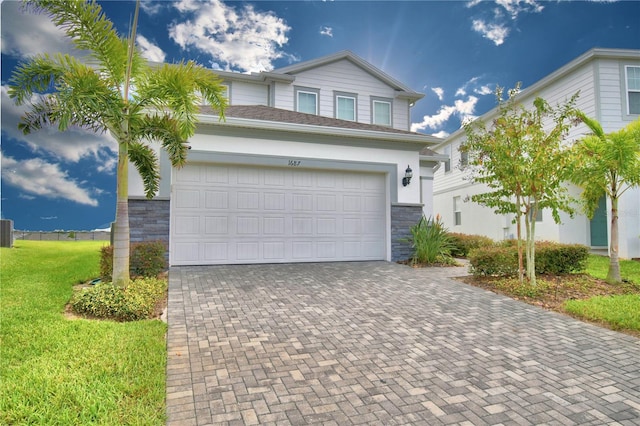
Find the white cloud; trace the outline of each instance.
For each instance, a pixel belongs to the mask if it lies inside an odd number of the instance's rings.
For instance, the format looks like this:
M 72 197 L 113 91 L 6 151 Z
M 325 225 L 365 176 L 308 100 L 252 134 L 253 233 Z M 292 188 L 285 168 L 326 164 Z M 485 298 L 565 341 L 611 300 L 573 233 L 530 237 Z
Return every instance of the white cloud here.
M 457 116 L 462 122 L 474 114 L 478 98 L 474 96 L 469 96 L 467 100 L 465 101 L 459 99 L 454 101 L 454 105 L 443 105 L 436 114 L 429 116 L 424 116 L 422 122 L 418 123 L 412 123 L 411 127 L 411 131 L 417 132 L 416 131 L 429 129 L 436 130 L 442 126 L 453 116 Z
M 478 88 L 474 89 L 474 93 L 484 96 L 489 94 L 493 93 L 493 90 L 487 85 L 483 85 Z
M 433 87 L 431 90 L 435 93 L 440 101 L 442 101 L 443 100 L 444 90 L 443 88 L 439 87 Z
M 445 138 L 449 136 L 450 134 L 450 133 L 443 130 L 440 131 L 436 133 L 433 133 L 432 136 L 440 138 Z
M 509 33 L 509 29 L 501 24 L 496 24 L 486 23 L 482 20 L 478 19 L 473 21 L 472 27 L 474 31 L 481 33 L 484 37 L 494 42 L 496 46 L 503 44 L 505 39 Z
M 537 13 L 541 12 L 545 8 L 535 0 L 496 0 L 495 3 L 503 8 L 507 13 L 511 15 L 512 19 L 516 19 L 519 14 L 524 12 L 525 13 L 531 12 L 532 13 Z
M 82 204 L 89 205 L 94 207 L 98 205 L 98 201 L 90 196 L 90 191 L 84 188 L 81 188 L 75 180 L 70 178 L 66 172 L 60 169 L 58 165 L 46 162 L 42 159 L 36 158 L 24 160 L 17 160 L 13 158 L 1 155 L 2 178 L 5 183 L 18 188 L 30 194 L 55 199 L 67 199 Z M 27 199 L 30 195 L 25 196 Z
M 76 128 L 71 128 L 64 132 L 60 132 L 56 127 L 48 127 L 25 136 L 18 128 L 18 123 L 26 110 L 26 106 L 17 106 L 8 95 L 8 86 L 0 86 L 1 96 L 0 100 L 2 121 L 2 131 L 7 136 L 28 146 L 35 152 L 44 150 L 66 161 L 77 162 L 83 158 L 92 157 L 97 159 L 99 171 L 112 172 L 116 164 L 117 142 L 108 134 L 98 134 L 87 130 Z
M 472 25 L 472 29 L 493 42 L 497 46 L 502 45 L 510 33 L 512 27 L 516 25 L 515 22 L 520 14 L 525 13 L 539 13 L 545 8 L 538 0 L 495 0 L 495 6 L 489 14 L 485 12 L 482 17 L 473 20 Z M 486 1 L 473 0 L 467 3 L 467 8 L 472 8 L 479 5 L 485 5 L 491 2 Z
M 173 5 L 182 14 L 170 27 L 169 36 L 183 49 L 193 49 L 210 56 L 211 61 L 229 70 L 237 69 L 248 72 L 269 71 L 273 69 L 273 60 L 288 56 L 280 49 L 288 42 L 287 32 L 291 29 L 286 22 L 271 12 L 257 12 L 252 5 L 248 4 L 236 7 L 228 5 L 218 0 L 199 1 L 193 0 L 181 0 Z
M 323 35 L 330 37 L 333 37 L 333 28 L 331 27 L 325 26 L 321 26 L 320 29 L 320 34 Z
M 155 62 L 164 62 L 166 55 L 164 51 L 158 46 L 149 41 L 147 38 L 142 35 L 138 35 L 136 38 L 136 42 L 139 49 L 143 57 L 150 61 Z
M 2 53 L 16 57 L 24 58 L 47 52 L 52 53 L 57 52 L 73 54 L 78 54 L 64 32 L 53 24 L 48 16 L 44 14 L 36 14 L 22 8 L 22 2 L 14 1 L 6 1 L 1 4 L 2 9 L 1 18 L 1 47 Z
M 475 76 L 465 83 L 459 88 L 456 91 L 455 96 L 466 96 L 468 88 L 476 83 L 480 78 L 479 76 Z
M 140 4 L 142 11 L 146 13 L 147 15 L 152 16 L 156 15 L 163 10 L 166 3 L 161 1 L 154 1 L 142 0 Z

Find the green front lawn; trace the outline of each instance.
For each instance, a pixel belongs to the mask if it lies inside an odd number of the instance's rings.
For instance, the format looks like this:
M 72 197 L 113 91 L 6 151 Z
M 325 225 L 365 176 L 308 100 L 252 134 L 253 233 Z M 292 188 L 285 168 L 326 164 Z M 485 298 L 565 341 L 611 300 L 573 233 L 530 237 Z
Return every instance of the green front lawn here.
M 591 255 L 589 258 L 587 269 L 587 273 L 597 278 L 606 279 L 609 266 L 609 258 L 605 256 Z M 620 260 L 621 277 L 634 283 L 640 286 L 640 261 L 630 260 Z
M 628 282 L 625 286 L 636 294 L 630 294 L 605 296 L 597 296 L 584 300 L 566 300 L 564 307 L 567 312 L 579 318 L 604 324 L 616 330 L 625 330 L 640 334 L 640 262 L 632 260 L 620 260 L 621 277 Z M 590 255 L 586 273 L 596 278 L 605 279 L 607 275 L 609 266 L 609 257 Z
M 99 276 L 99 248 L 106 243 L 93 241 L 73 242 L 51 242 L 17 241 L 13 249 L 0 248 L 0 424 L 129 425 L 161 425 L 165 423 L 165 408 L 166 324 L 156 320 L 122 323 L 107 321 L 69 320 L 64 315 L 64 308 L 72 293 L 72 286 Z

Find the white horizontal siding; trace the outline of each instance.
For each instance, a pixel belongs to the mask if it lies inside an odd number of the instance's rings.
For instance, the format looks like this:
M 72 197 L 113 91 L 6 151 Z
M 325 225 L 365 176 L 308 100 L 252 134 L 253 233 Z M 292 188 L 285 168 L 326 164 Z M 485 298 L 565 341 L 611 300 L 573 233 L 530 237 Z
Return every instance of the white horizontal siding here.
M 293 84 L 284 84 L 278 83 L 276 87 L 274 107 L 278 108 L 294 110 L 295 86 L 319 89 L 319 114 L 323 116 L 334 117 L 334 96 L 335 92 L 357 93 L 357 121 L 363 123 L 371 124 L 371 97 L 378 97 L 393 99 L 393 127 L 408 131 L 410 122 L 408 100 L 395 99 L 395 90 L 380 80 L 349 61 L 345 59 L 319 67 L 303 71 L 294 75 L 296 79 Z
M 231 105 L 268 105 L 268 92 L 269 94 L 268 86 L 260 84 L 251 83 L 242 81 L 233 81 L 231 85 L 230 93 L 231 97 L 230 102 Z
M 600 108 L 600 121 L 606 133 L 617 130 L 625 126 L 637 116 L 631 116 L 627 114 L 628 110 L 626 95 L 625 68 L 626 65 L 640 66 L 640 61 L 599 60 L 597 63 L 600 77 L 600 91 L 599 91 L 601 103 Z

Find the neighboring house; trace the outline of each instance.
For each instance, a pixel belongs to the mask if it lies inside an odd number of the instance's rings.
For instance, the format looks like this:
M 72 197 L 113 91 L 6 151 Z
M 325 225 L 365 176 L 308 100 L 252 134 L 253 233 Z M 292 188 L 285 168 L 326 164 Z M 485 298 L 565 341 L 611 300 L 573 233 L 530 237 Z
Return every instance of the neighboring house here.
M 408 243 L 401 241 L 425 211 L 431 212 L 432 169 L 443 157 L 427 149 L 442 140 L 410 131 L 410 108 L 425 95 L 412 90 L 350 52 L 340 53 L 273 71 L 248 74 L 218 72 L 226 87 L 229 104 L 224 121 L 220 121 L 216 112 L 203 107 L 197 132 L 191 139 L 187 165 L 180 169 L 172 169 L 165 154 L 160 154 L 161 182 L 157 196 L 152 200 L 145 200 L 140 177 L 132 168 L 129 181 L 129 209 L 132 241 L 161 240 L 168 242 L 170 265 L 185 265 L 406 259 L 410 255 Z M 414 172 L 410 183 L 402 185 L 408 167 Z
M 570 98 L 575 92 L 580 91 L 577 107 L 601 123 L 605 132 L 611 132 L 622 128 L 640 116 L 640 50 L 601 49 L 592 49 L 520 93 L 519 97 L 525 105 L 531 105 L 534 98 L 540 96 L 554 106 Z M 485 235 L 497 240 L 514 238 L 516 234 L 515 226 L 512 222 L 513 216 L 496 215 L 491 208 L 484 207 L 470 201 L 470 196 L 484 192 L 486 187 L 470 183 L 466 172 L 459 168 L 464 159 L 459 151 L 460 144 L 465 140 L 464 130 L 459 130 L 448 137 L 436 150 L 448 156 L 448 161 L 435 172 L 433 213 L 439 213 L 447 227 L 453 232 Z M 537 239 L 582 244 L 595 248 L 607 249 L 609 243 L 608 228 L 610 221 L 610 203 L 603 198 L 600 207 L 591 221 L 585 215 L 578 215 L 572 219 L 563 213 L 561 225 L 555 224 L 549 211 L 544 211 L 537 217 L 536 232 Z M 621 257 L 630 258 L 640 257 L 640 190 L 636 188 L 626 193 L 620 200 L 619 211 L 619 228 L 620 234 L 619 253 Z M 567 141 L 575 140 L 588 133 L 586 126 L 580 125 L 571 130 Z M 497 114 L 495 109 L 478 118 L 488 122 Z M 572 186 L 571 192 L 577 196 L 580 190 Z

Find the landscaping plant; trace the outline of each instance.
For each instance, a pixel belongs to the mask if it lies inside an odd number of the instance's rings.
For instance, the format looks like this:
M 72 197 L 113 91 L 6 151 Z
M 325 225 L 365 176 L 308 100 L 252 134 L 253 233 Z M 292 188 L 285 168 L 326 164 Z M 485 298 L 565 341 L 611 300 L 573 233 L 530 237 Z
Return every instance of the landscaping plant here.
M 409 241 L 413 250 L 412 263 L 417 264 L 450 264 L 455 263 L 451 255 L 452 246 L 450 237 L 447 230 L 444 226 L 439 217 L 434 218 L 427 218 L 423 216 L 419 222 L 410 228 L 411 234 Z
M 471 181 L 487 186 L 487 192 L 473 195 L 471 201 L 494 209 L 496 214 L 513 215 L 516 226 L 518 246 L 518 266 L 519 278 L 523 282 L 525 262 L 522 251 L 522 224 L 525 228 L 527 278 L 535 286 L 535 230 L 537 213 L 544 208 L 550 212 L 555 222 L 560 223 L 560 211 L 573 215 L 572 199 L 565 184 L 570 170 L 571 155 L 563 140 L 574 123 L 577 93 L 561 105 L 554 107 L 538 96 L 534 101 L 531 109 L 518 102 L 519 84 L 508 92 L 508 99 L 503 99 L 503 88 L 497 87 L 496 94 L 498 105 L 495 118 L 489 123 L 478 120 L 465 124 L 466 140 L 460 148 L 461 152 L 468 153 L 468 167 L 471 172 Z

